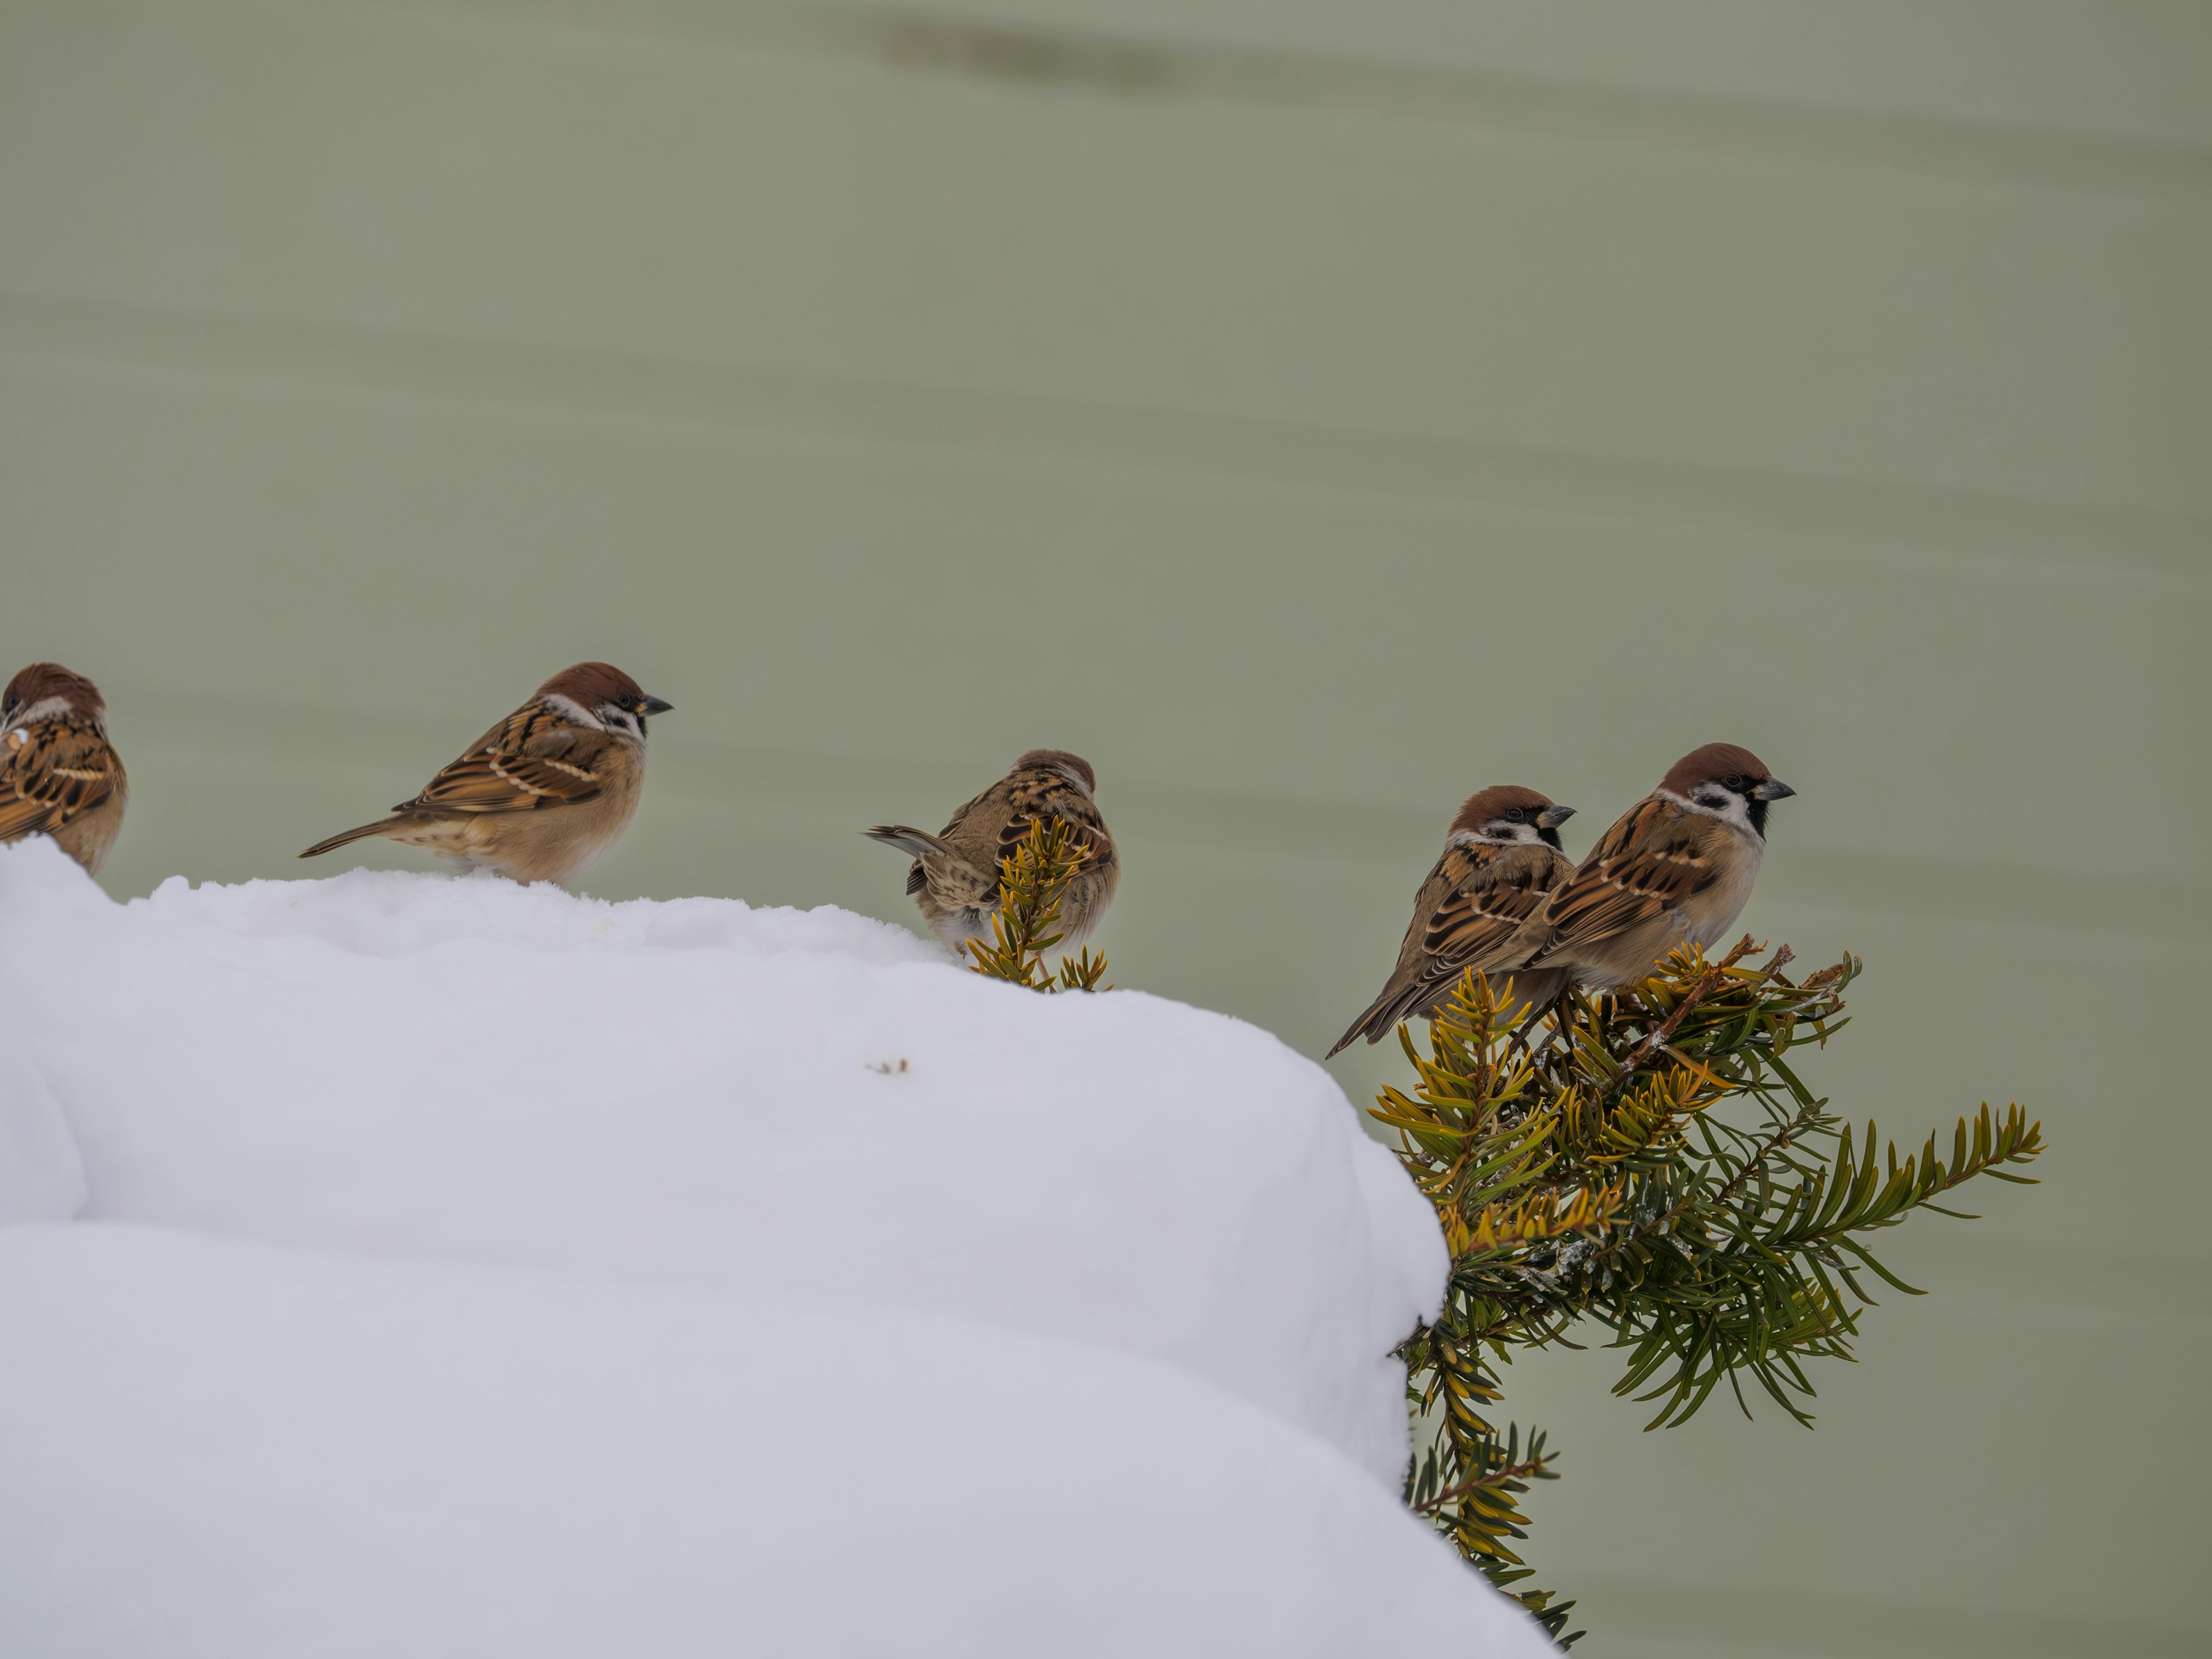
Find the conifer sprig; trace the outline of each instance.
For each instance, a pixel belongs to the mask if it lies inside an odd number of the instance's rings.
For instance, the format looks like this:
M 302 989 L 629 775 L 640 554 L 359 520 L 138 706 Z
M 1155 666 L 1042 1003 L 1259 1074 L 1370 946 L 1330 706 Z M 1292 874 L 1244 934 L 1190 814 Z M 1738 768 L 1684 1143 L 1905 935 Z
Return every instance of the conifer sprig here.
M 1640 985 L 1599 1000 L 1576 994 L 1510 1032 L 1500 1027 L 1508 990 L 1470 972 L 1431 1017 L 1426 1055 L 1399 1029 L 1416 1078 L 1411 1091 L 1385 1087 L 1370 1113 L 1398 1134 L 1400 1158 L 1437 1210 L 1454 1261 L 1443 1313 L 1401 1346 L 1425 1443 L 1409 1468 L 1406 1498 L 1501 1589 L 1530 1576 L 1510 1544 L 1528 1535 L 1519 1499 L 1533 1480 L 1557 1478 L 1541 1431 L 1495 1424 L 1499 1368 L 1516 1348 L 1559 1342 L 1583 1319 L 1607 1327 L 1627 1362 L 1613 1392 L 1660 1405 L 1647 1429 L 1686 1421 L 1724 1381 L 1747 1415 L 1744 1375 L 1802 1424 L 1814 1391 L 1804 1360 L 1849 1357 L 1871 1277 L 1915 1295 L 1871 1253 L 1865 1237 L 1923 1208 L 1959 1216 L 1933 1200 L 1979 1176 L 2033 1183 L 2011 1170 L 2045 1151 L 2039 1128 L 2016 1106 L 1959 1120 L 1946 1160 L 1935 1136 L 1903 1160 L 1869 1122 L 1862 1137 L 1803 1085 L 1790 1055 L 1843 1030 L 1844 993 L 1862 969 L 1852 956 L 1792 982 L 1786 945 L 1755 966 L 1748 937 L 1717 961 L 1686 947 Z M 1568 1607 L 1541 1589 L 1510 1589 L 1564 1647 Z
M 1061 941 L 1060 910 L 1067 889 L 1094 854 L 1073 826 L 1058 817 L 1036 818 L 1000 865 L 1000 902 L 993 918 L 994 939 L 965 941 L 973 971 L 1044 992 L 1111 989 L 1100 982 L 1109 964 L 1106 957 L 1085 949 L 1073 958 L 1063 957 L 1054 972 L 1043 967 L 1043 954 Z

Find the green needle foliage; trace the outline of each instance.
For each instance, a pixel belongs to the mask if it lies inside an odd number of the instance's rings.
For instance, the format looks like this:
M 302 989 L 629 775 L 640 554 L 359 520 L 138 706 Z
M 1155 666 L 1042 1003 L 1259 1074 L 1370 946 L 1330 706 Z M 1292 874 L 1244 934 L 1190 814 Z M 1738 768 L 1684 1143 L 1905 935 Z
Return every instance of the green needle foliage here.
M 1107 958 L 1085 949 L 1074 958 L 1063 957 L 1055 974 L 1043 968 L 1043 953 L 1060 942 L 1060 913 L 1066 889 L 1094 854 L 1072 826 L 1056 817 L 1033 819 L 1024 836 L 1001 863 L 1000 905 L 994 915 L 993 940 L 969 939 L 964 947 L 974 958 L 972 971 L 1043 992 L 1111 989 L 1099 983 L 1108 966 Z
M 1717 962 L 1685 948 L 1641 985 L 1596 1000 L 1577 995 L 1511 1029 L 1498 1012 L 1504 989 L 1470 972 L 1431 1018 L 1428 1056 L 1398 1031 L 1418 1079 L 1411 1092 L 1385 1088 L 1372 1115 L 1398 1133 L 1400 1157 L 1438 1211 L 1454 1261 L 1443 1314 L 1401 1345 L 1422 1443 L 1409 1469 L 1405 1498 L 1495 1583 L 1516 1595 L 1563 1647 L 1577 1639 L 1552 1591 L 1516 1587 L 1531 1575 L 1509 1543 L 1528 1535 L 1521 1500 L 1533 1481 L 1556 1478 L 1543 1433 L 1497 1424 L 1500 1369 L 1515 1349 L 1560 1342 L 1580 1321 L 1604 1326 L 1626 1362 L 1613 1392 L 1657 1406 L 1647 1429 L 1683 1423 L 1724 1382 L 1748 1415 L 1744 1378 L 1809 1427 L 1808 1359 L 1850 1357 L 1871 1279 L 1916 1295 L 1869 1252 L 1868 1237 L 1923 1208 L 1959 1216 L 1936 1200 L 1976 1176 L 2033 1184 L 2003 1167 L 2034 1159 L 2046 1145 L 2018 1106 L 1959 1121 L 1946 1158 L 1934 1137 L 1902 1161 L 1869 1121 L 1862 1137 L 1799 1079 L 1800 1050 L 1824 1044 L 1845 1025 L 1844 992 L 1862 969 L 1852 956 L 1793 982 L 1786 945 L 1755 967 L 1748 936 Z

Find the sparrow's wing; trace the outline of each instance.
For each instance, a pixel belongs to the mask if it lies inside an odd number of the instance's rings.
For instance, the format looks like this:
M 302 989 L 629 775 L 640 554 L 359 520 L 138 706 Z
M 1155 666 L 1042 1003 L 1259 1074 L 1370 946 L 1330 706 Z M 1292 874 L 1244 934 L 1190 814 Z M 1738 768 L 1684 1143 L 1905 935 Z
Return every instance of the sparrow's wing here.
M 1490 974 L 1516 968 L 1525 948 L 1524 931 L 1539 915 L 1550 895 L 1572 874 L 1573 865 L 1549 846 L 1500 848 L 1478 843 L 1448 848 L 1423 883 L 1395 970 L 1382 992 L 1329 1052 L 1333 1055 L 1362 1036 L 1376 1042 L 1400 1022 L 1436 1005 L 1469 967 Z
M 1035 823 L 1048 817 L 1059 818 L 1072 828 L 1077 843 L 1092 849 L 1094 866 L 1111 860 L 1111 839 L 1104 834 L 1103 819 L 1093 802 L 1055 777 L 1046 781 L 1018 782 L 1007 803 L 1007 815 L 997 835 L 996 856 L 1001 862 L 1022 842 Z
M 0 753 L 0 842 L 12 842 L 33 834 L 52 833 L 75 817 L 109 799 L 125 783 L 125 774 L 116 751 L 95 729 L 65 720 L 54 720 L 10 732 Z
M 1094 849 L 1093 868 L 1111 861 L 1113 847 L 1094 805 L 1056 776 L 1021 775 L 998 781 L 957 811 L 939 838 L 951 858 L 932 860 L 927 871 L 920 859 L 909 878 L 909 893 L 927 881 L 940 895 L 964 902 L 994 902 L 1003 866 L 1039 819 L 1055 816 L 1073 826 L 1079 842 Z
M 1573 866 L 1552 848 L 1522 845 L 1508 848 L 1462 847 L 1449 849 L 1437 868 L 1447 878 L 1446 890 L 1428 917 L 1420 944 L 1432 977 L 1455 978 L 1470 967 L 1486 971 L 1513 965 L 1514 941 L 1526 923 L 1540 910 L 1557 885 L 1572 872 Z
M 1006 811 L 1008 786 L 1002 780 L 957 808 L 937 838 L 939 857 L 948 857 L 996 873 L 994 854 L 1000 817 Z
M 1091 849 L 1092 858 L 1088 868 L 1096 872 L 1114 864 L 1118 855 L 1115 842 L 1094 800 L 1074 788 L 1062 788 L 1057 793 L 1053 806 L 1054 813 L 1074 827 L 1078 842 Z
M 582 726 L 540 704 L 520 709 L 486 733 L 461 757 L 440 772 L 416 797 L 395 807 L 395 812 L 471 813 L 509 811 L 580 804 L 598 797 L 607 781 L 604 766 L 612 740 L 604 732 Z
M 1550 937 L 1524 965 L 1533 968 L 1632 930 L 1708 887 L 1718 878 L 1710 838 L 1696 817 L 1662 799 L 1651 796 L 1634 806 L 1607 833 L 1551 903 L 1547 915 Z

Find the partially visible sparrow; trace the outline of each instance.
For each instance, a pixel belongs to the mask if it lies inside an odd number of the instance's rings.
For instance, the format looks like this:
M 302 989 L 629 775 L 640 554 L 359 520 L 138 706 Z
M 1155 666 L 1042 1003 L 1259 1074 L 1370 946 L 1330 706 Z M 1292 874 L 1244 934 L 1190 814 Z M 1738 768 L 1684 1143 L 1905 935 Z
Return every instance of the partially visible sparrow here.
M 1036 749 L 1021 756 L 1002 779 L 959 808 L 938 836 L 904 825 L 877 825 L 863 833 L 914 857 L 906 884 L 933 934 L 951 946 L 988 934 L 1000 901 L 1000 866 L 1040 817 L 1056 817 L 1073 826 L 1076 840 L 1093 854 L 1070 884 L 1061 902 L 1062 944 L 1073 947 L 1096 928 L 1113 897 L 1120 872 L 1115 847 L 1094 801 L 1095 775 L 1089 763 L 1066 751 Z
M 1402 1021 L 1430 1014 L 1470 967 L 1493 978 L 1504 1014 L 1551 1002 L 1564 987 L 1565 973 L 1558 968 L 1532 975 L 1515 971 L 1542 936 L 1540 915 L 1551 894 L 1571 876 L 1575 866 L 1561 849 L 1557 828 L 1575 811 L 1526 787 L 1501 785 L 1484 789 L 1468 799 L 1451 823 L 1443 853 L 1419 888 L 1396 966 L 1380 994 L 1328 1053 L 1332 1057 L 1363 1036 L 1375 1044 Z
M 1577 984 L 1596 990 L 1613 990 L 1649 976 L 1662 957 L 1686 942 L 1710 947 L 1730 929 L 1749 896 L 1763 859 L 1768 804 L 1796 793 L 1746 748 L 1718 742 L 1699 748 L 1677 762 L 1655 791 L 1635 805 L 1612 827 L 1548 906 L 1543 920 L 1547 934 L 1525 963 L 1530 969 L 1565 968 Z
M 605 663 L 586 661 L 552 677 L 521 708 L 494 726 L 412 799 L 397 805 L 390 817 L 319 842 L 299 855 L 309 859 L 364 838 L 380 837 L 427 848 L 459 870 L 486 869 L 520 882 L 563 882 L 588 867 L 621 836 L 636 809 L 645 776 L 647 716 L 668 712 L 672 705 L 645 693 L 629 676 Z
M 122 763 L 106 735 L 105 700 L 92 682 L 56 663 L 32 663 L 16 674 L 0 695 L 0 843 L 40 835 L 50 836 L 90 874 L 97 874 L 119 831 L 127 801 L 127 781 Z

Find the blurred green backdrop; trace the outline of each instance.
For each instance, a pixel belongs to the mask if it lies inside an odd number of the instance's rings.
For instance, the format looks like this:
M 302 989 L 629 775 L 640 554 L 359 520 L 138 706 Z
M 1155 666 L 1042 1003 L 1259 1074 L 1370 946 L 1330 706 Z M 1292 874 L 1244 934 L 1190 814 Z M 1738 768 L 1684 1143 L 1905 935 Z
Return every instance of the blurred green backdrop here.
M 912 924 L 897 858 L 855 833 L 885 817 L 932 823 L 1030 744 L 1091 757 L 1128 872 L 1103 938 L 1120 982 L 1238 1012 L 1317 1055 L 1378 984 L 1455 801 L 1484 782 L 1524 781 L 1576 805 L 1575 853 L 1694 742 L 1746 742 L 1795 785 L 1746 925 L 1814 958 L 1867 957 L 1856 1029 L 1814 1072 L 1848 1112 L 1915 1135 L 1988 1097 L 2030 1103 L 2057 1143 L 2043 1188 L 1990 1194 L 1988 1219 L 1896 1234 L 1894 1261 L 1937 1294 L 1870 1315 L 1860 1365 L 1826 1370 L 1818 1432 L 1714 1406 L 1686 1430 L 1645 1437 L 1600 1352 L 1517 1367 L 1511 1406 L 1553 1431 L 1566 1479 L 1537 1495 L 1540 1579 L 1582 1596 L 1590 1656 L 2203 1652 L 2208 1321 L 2203 1047 L 2207 599 L 2212 585 L 2212 8 L 2136 0 L 1504 4 L 1438 0 L 922 0 L 867 8 L 797 0 L 5 0 L 0 33 L 0 669 L 53 655 L 106 687 L 135 794 L 106 885 L 336 873 L 292 854 L 400 798 L 556 666 L 601 655 L 671 699 L 641 819 L 589 890 L 842 905 Z M 1396 1067 L 1364 1049 L 1335 1066 L 1355 1102 Z

